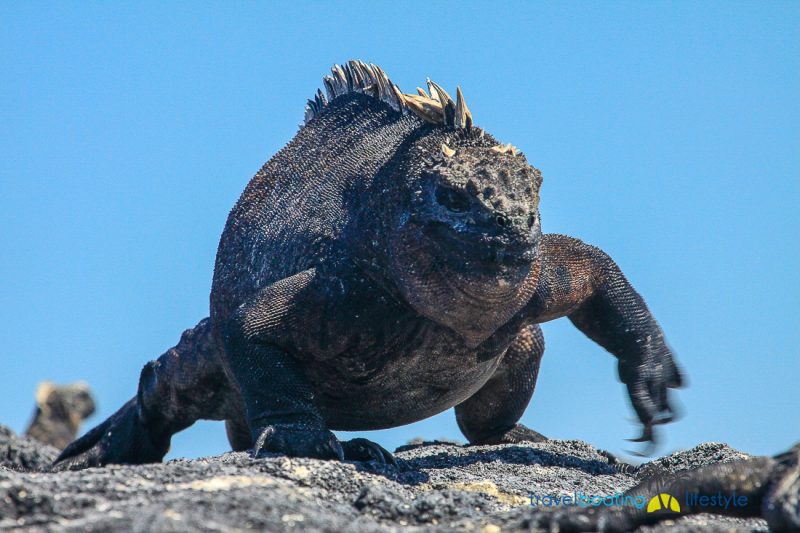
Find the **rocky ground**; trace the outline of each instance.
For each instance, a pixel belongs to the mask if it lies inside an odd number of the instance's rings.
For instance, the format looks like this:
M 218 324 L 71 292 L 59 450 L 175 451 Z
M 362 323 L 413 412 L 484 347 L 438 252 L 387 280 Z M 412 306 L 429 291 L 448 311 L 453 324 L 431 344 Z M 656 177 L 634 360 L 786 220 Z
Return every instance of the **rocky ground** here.
M 140 466 L 118 466 L 74 472 L 36 474 L 35 469 L 46 466 L 57 454 L 56 450 L 17 436 L 0 426 L 0 530 L 63 531 L 188 531 L 192 530 L 233 531 L 251 529 L 274 531 L 290 530 L 349 531 L 476 531 L 484 533 L 528 529 L 530 517 L 538 511 L 530 506 L 530 494 L 553 495 L 576 493 L 607 495 L 623 491 L 637 483 L 637 477 L 657 471 L 676 471 L 713 463 L 737 460 L 747 456 L 723 444 L 709 443 L 653 461 L 636 472 L 623 473 L 593 447 L 580 441 L 554 441 L 542 444 L 467 447 L 441 443 L 403 447 L 397 454 L 400 467 L 379 466 L 371 463 L 344 463 L 275 456 L 256 460 L 243 453 L 229 453 L 216 457 Z M 767 531 L 766 523 L 760 520 L 739 520 L 699 514 L 641 530 L 648 531 Z

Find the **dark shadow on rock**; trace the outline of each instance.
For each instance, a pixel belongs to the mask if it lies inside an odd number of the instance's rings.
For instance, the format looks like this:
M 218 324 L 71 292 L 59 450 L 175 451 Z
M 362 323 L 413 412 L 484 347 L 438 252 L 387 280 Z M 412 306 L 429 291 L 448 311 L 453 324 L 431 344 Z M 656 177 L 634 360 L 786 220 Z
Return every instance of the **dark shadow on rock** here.
M 368 462 L 350 461 L 355 467 L 357 471 L 374 475 L 378 475 L 404 485 L 416 485 L 430 481 L 430 477 L 427 473 L 419 471 L 405 460 L 400 458 L 396 458 L 397 466 L 379 464 L 375 462 Z
M 466 446 L 465 444 L 459 442 L 447 440 L 441 440 L 427 441 L 420 439 L 416 439 L 396 448 L 394 453 L 399 453 L 418 449 L 433 446 L 452 446 L 462 448 Z
M 558 453 L 523 445 L 506 445 L 495 447 L 474 447 L 444 442 L 433 441 L 400 446 L 395 453 L 407 456 L 396 456 L 397 466 L 379 464 L 374 462 L 351 462 L 358 471 L 381 476 L 401 484 L 412 486 L 430 482 L 430 475 L 424 470 L 444 470 L 454 468 L 466 468 L 478 464 L 490 464 L 496 462 L 523 466 L 540 465 L 546 467 L 559 467 L 579 470 L 590 475 L 632 475 L 617 464 L 613 464 L 606 458 L 588 459 L 562 452 Z M 423 454 L 416 457 L 407 457 L 414 454 Z M 430 450 L 438 446 L 440 451 Z M 428 451 L 433 453 L 424 455 Z
M 531 447 L 512 445 L 506 445 L 500 450 L 476 450 L 465 453 L 450 454 L 444 451 L 431 455 L 404 460 L 410 469 L 442 469 L 465 466 L 478 463 L 489 463 L 498 461 L 510 464 L 525 465 L 536 464 L 549 467 L 561 467 L 578 469 L 593 475 L 612 475 L 620 473 L 618 469 L 606 460 L 596 459 L 586 459 L 566 454 L 559 454 Z M 470 447 L 459 447 L 460 451 L 470 450 Z

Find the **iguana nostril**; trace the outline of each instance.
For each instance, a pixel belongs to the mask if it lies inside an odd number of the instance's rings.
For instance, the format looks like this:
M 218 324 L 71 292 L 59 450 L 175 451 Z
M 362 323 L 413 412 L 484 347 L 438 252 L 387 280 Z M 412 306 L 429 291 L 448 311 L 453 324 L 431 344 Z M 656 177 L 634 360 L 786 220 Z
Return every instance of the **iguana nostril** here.
M 530 214 L 527 219 L 527 225 L 530 230 L 533 226 L 535 222 L 535 216 L 534 214 Z

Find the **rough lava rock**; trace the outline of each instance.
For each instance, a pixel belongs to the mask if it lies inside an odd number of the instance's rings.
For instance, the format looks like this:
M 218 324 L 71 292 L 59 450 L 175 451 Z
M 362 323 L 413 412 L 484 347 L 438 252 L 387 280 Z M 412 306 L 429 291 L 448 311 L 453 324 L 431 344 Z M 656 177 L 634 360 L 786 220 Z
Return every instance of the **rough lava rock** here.
M 17 437 L 12 430 L 0 424 L 0 469 L 0 473 L 5 473 L 5 469 L 20 470 L 39 470 L 50 465 L 59 454 L 59 450 L 28 437 Z
M 674 472 L 703 465 L 738 460 L 748 456 L 723 444 L 709 443 L 647 463 L 635 473 L 622 472 L 594 447 L 579 441 L 553 441 L 539 444 L 466 447 L 447 443 L 428 443 L 405 447 L 397 453 L 399 468 L 368 463 L 340 462 L 278 456 L 253 459 L 246 453 L 227 453 L 216 457 L 137 466 L 119 466 L 60 473 L 35 472 L 53 460 L 57 451 L 0 427 L 0 530 L 21 529 L 28 531 L 236 531 L 245 529 L 343 531 L 476 531 L 485 533 L 529 529 L 530 516 L 538 511 L 530 506 L 530 495 L 588 494 L 605 495 L 625 491 L 647 472 Z M 767 531 L 766 522 L 756 519 L 742 520 L 709 515 L 697 515 L 640 529 L 644 531 Z

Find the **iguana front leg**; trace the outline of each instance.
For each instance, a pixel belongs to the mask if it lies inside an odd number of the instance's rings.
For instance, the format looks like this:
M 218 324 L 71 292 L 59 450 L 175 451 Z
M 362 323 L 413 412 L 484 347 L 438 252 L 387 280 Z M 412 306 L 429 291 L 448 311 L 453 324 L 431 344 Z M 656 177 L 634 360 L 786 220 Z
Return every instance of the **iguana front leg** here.
M 471 444 L 502 444 L 524 442 L 539 442 L 547 440 L 544 436 L 518 422 L 524 413 L 533 394 L 540 364 L 544 349 L 544 340 L 541 329 L 538 325 L 528 325 L 520 331 L 504 355 L 496 371 L 483 387 L 469 398 L 454 408 L 459 427 Z
M 247 420 L 251 430 L 255 455 L 264 452 L 275 452 L 293 456 L 329 459 L 374 460 L 382 463 L 394 461 L 390 453 L 376 444 L 363 438 L 341 443 L 328 428 L 315 403 L 315 396 L 296 353 L 291 353 L 293 349 L 291 339 L 294 333 L 303 334 L 308 320 L 308 309 L 318 311 L 318 305 L 314 305 L 314 294 L 325 289 L 315 269 L 310 269 L 280 281 L 267 287 L 236 311 L 225 328 L 225 348 L 227 365 L 239 388 L 245 404 Z
M 619 377 L 627 387 L 632 404 L 643 427 L 642 435 L 636 441 L 654 443 L 653 425 L 670 421 L 675 416 L 669 401 L 668 389 L 682 386 L 683 379 L 659 326 L 641 297 L 632 287 L 613 260 L 600 250 L 575 239 L 560 235 L 546 234 L 542 240 L 540 277 L 536 293 L 525 312 L 534 321 L 543 322 L 567 315 L 578 329 L 618 358 Z

